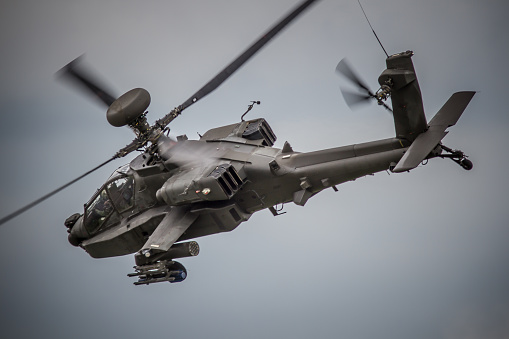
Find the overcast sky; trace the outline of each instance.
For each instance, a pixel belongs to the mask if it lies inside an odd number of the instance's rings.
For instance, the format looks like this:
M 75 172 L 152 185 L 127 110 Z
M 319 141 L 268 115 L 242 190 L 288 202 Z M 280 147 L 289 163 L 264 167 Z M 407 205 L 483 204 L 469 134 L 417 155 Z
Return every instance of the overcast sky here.
M 444 140 L 445 145 L 463 150 L 475 164 L 469 173 L 449 160 L 435 159 L 409 173 L 389 175 L 385 172 L 340 185 L 337 193 L 327 189 L 303 206 L 285 205 L 286 215 L 275 217 L 263 210 L 232 232 L 199 239 L 200 256 L 181 260 L 190 275 L 184 283 L 134 287 L 127 276 L 135 262 L 132 256 L 97 260 L 68 244 L 63 221 L 74 212 L 82 212 L 83 205 L 114 169 L 131 159 L 113 163 L 28 212 L 0 227 L 0 331 L 5 337 L 32 338 L 133 338 L 158 336 L 176 338 L 509 338 L 509 246 L 508 169 L 509 121 L 506 104 L 509 6 L 506 1 L 434 0 L 362 0 L 364 8 L 389 54 L 411 49 L 428 121 L 454 91 L 478 90 L 466 112 Z M 232 1 L 20 1 L 2 2 L 0 10 L 0 74 L 1 140 L 0 217 L 5 215 L 103 162 L 134 138 L 130 129 L 109 126 L 102 106 L 55 77 L 55 71 L 85 52 L 84 62 L 118 95 L 134 87 L 145 87 L 153 96 L 148 118 L 152 122 L 183 102 L 296 4 L 296 0 Z M 352 112 L 346 105 L 338 88 L 348 85 L 333 70 L 345 56 L 374 91 L 386 59 L 355 0 L 321 0 L 284 31 L 217 90 L 184 112 L 171 126 L 173 135 L 187 134 L 191 140 L 211 128 L 237 122 L 251 100 L 262 101 L 248 116 L 266 118 L 278 137 L 277 148 L 288 140 L 296 151 L 310 151 L 395 136 L 392 117 L 375 104 Z

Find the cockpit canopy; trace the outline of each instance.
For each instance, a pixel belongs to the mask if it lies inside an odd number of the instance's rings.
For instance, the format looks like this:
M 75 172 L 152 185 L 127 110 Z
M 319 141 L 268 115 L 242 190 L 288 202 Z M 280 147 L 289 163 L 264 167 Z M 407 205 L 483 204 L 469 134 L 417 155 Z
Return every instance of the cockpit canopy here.
M 121 218 L 120 215 L 124 212 L 132 208 L 134 204 L 134 179 L 126 174 L 127 169 L 121 168 L 114 172 L 110 178 L 97 192 L 85 206 L 84 225 L 88 233 L 92 234 L 96 232 L 104 225 L 108 224 L 110 225 L 119 222 Z

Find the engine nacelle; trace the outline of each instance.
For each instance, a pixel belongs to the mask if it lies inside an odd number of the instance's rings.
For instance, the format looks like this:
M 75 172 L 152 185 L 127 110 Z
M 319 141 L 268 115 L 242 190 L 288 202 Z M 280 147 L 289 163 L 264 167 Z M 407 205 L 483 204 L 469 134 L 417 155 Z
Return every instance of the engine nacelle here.
M 182 172 L 173 176 L 165 182 L 156 194 L 157 199 L 164 202 L 169 205 L 176 205 L 196 202 L 201 201 L 209 201 L 228 200 L 239 190 L 244 183 L 234 167 L 230 164 L 224 164 L 207 169 L 205 176 L 192 171 Z
M 199 139 L 203 141 L 212 140 L 222 140 L 238 142 L 241 140 L 247 144 L 272 147 L 276 140 L 276 136 L 264 118 L 247 121 L 243 121 L 239 123 L 220 127 L 209 130 Z

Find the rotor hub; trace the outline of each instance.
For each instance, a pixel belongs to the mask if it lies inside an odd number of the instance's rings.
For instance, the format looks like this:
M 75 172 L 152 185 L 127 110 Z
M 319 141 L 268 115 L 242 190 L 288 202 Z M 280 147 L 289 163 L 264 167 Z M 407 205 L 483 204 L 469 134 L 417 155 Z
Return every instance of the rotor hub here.
M 151 100 L 150 95 L 147 90 L 140 88 L 135 88 L 125 93 L 113 102 L 108 109 L 107 114 L 107 120 L 112 126 L 119 127 L 135 123 L 138 118 L 143 115 L 150 104 Z

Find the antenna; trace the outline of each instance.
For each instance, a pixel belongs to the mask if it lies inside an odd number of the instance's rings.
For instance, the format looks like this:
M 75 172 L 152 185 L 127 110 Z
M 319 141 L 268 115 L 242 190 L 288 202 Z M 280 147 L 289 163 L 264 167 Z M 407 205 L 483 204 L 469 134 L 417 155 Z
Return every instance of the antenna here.
M 243 123 L 244 119 L 244 116 L 252 109 L 255 104 L 261 105 L 259 104 L 262 102 L 258 101 L 251 101 L 251 103 L 248 107 L 247 111 L 241 116 L 241 120 Z
M 358 0 L 358 2 L 365 17 L 369 25 L 372 30 L 372 31 L 380 45 L 387 57 L 389 57 L 389 56 L 381 42 L 373 28 L 364 10 L 360 1 L 361 0 Z

